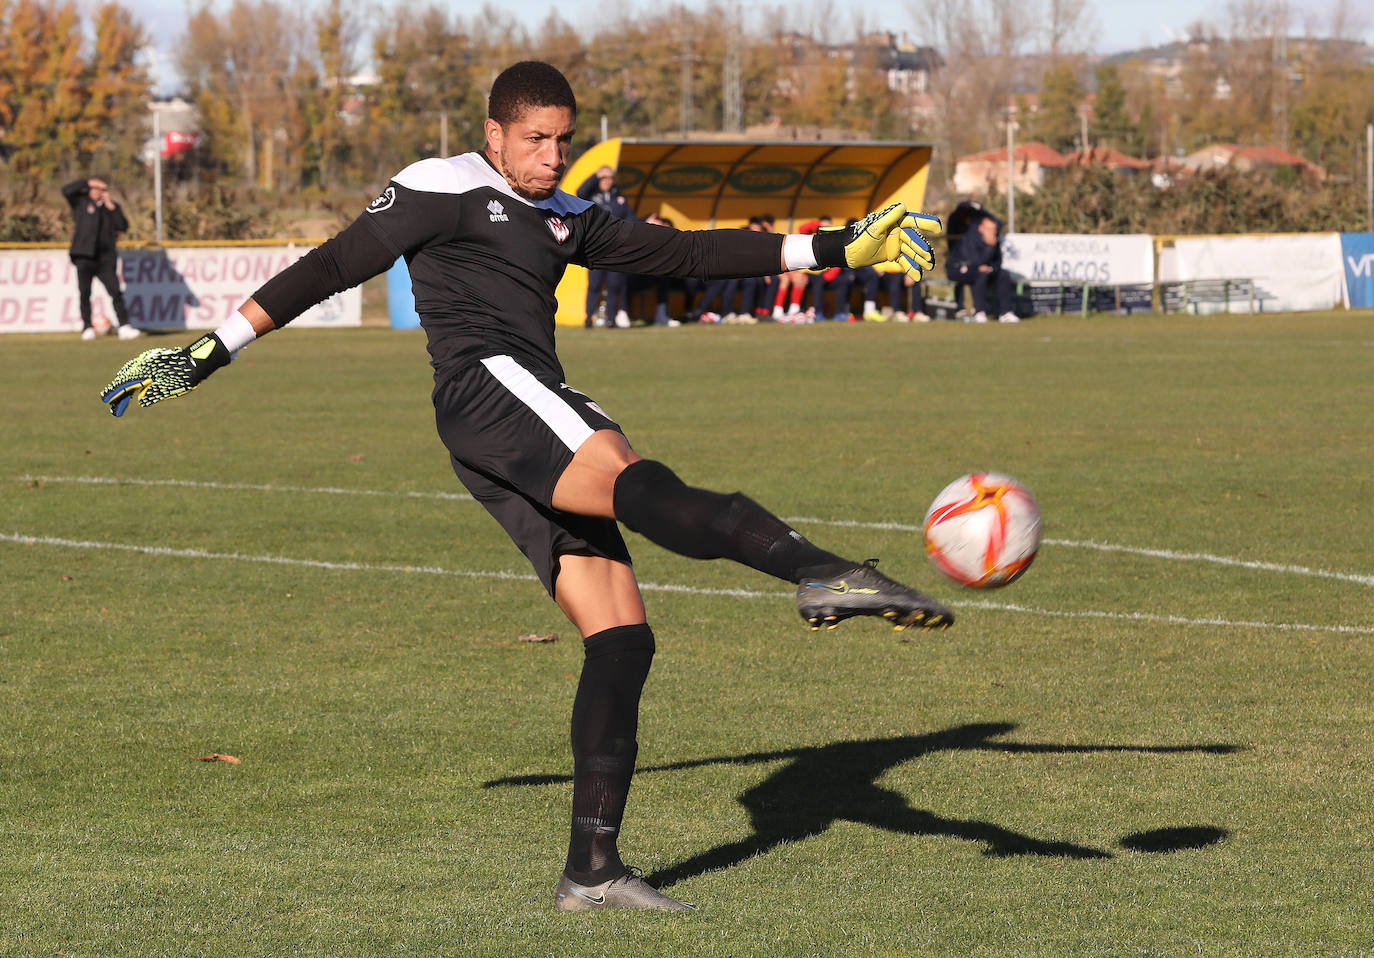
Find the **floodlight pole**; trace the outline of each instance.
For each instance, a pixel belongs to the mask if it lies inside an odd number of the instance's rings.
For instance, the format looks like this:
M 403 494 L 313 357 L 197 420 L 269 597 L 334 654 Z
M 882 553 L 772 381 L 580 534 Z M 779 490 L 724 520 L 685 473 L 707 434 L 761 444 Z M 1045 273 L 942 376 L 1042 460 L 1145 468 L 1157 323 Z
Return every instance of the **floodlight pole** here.
M 1014 106 L 1010 106 L 1007 113 L 1007 194 L 1008 212 L 1007 233 L 1015 233 L 1015 185 L 1014 181 L 1015 171 L 1014 153 L 1015 147 L 1015 133 L 1017 126 L 1015 119 L 1016 110 Z
M 1366 230 L 1374 233 L 1374 123 L 1368 123 L 1366 131 L 1366 172 L 1367 188 L 1366 211 Z
M 163 239 L 163 205 L 162 172 L 162 139 L 160 115 L 157 105 L 153 103 L 153 112 L 152 119 L 154 147 L 154 183 L 155 205 L 155 241 L 161 246 Z

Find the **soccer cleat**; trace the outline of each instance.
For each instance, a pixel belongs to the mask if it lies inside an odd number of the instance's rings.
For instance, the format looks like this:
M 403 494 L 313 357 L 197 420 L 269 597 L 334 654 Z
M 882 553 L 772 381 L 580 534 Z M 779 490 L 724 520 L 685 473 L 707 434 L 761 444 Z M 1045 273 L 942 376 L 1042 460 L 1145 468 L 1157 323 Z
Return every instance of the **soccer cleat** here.
M 1008 311 L 1002 314 L 998 320 L 1001 323 L 1019 323 L 1020 321 L 1019 317 L 1013 312 Z
M 122 324 L 116 328 L 116 334 L 119 340 L 130 340 L 139 338 L 142 334 L 140 330 L 128 324 Z
M 85 327 L 81 334 L 81 339 L 84 341 L 93 341 L 97 339 L 97 333 L 92 327 Z
M 879 616 L 890 621 L 898 632 L 914 625 L 926 629 L 943 629 L 953 624 L 954 614 L 939 602 L 884 575 L 876 570 L 877 559 L 870 559 L 835 576 L 823 579 L 807 577 L 799 583 L 797 593 L 798 611 L 815 632 L 823 627 L 834 630 L 844 619 L 859 615 Z
M 594 885 L 582 885 L 571 880 L 566 874 L 562 875 L 554 890 L 554 903 L 556 910 L 564 912 L 577 912 L 610 909 L 676 911 L 695 910 L 696 906 L 669 897 L 646 883 L 641 870 L 631 867 L 622 876 Z

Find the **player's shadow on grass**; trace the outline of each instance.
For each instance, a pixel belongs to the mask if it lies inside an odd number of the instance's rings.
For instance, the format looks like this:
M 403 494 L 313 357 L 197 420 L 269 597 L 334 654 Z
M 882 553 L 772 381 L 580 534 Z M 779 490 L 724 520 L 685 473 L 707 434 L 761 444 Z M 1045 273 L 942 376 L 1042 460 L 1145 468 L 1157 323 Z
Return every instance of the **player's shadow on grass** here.
M 1047 840 L 1016 832 L 990 822 L 949 818 L 912 807 L 904 796 L 876 783 L 892 767 L 937 751 L 987 751 L 1029 754 L 1062 754 L 1112 752 L 1155 754 L 1229 754 L 1241 747 L 1224 744 L 1176 745 L 1074 745 L 993 741 L 1017 728 L 1013 723 L 980 723 L 954 727 L 937 733 L 834 743 L 822 746 L 692 760 L 642 768 L 639 773 L 682 770 L 717 764 L 754 764 L 791 760 L 757 785 L 741 793 L 737 800 L 749 811 L 753 835 L 718 846 L 647 877 L 654 885 L 667 886 L 713 870 L 734 866 L 783 844 L 820 834 L 837 821 L 851 821 L 902 834 L 946 836 L 983 843 L 989 856 L 1031 855 L 1085 859 L 1111 859 L 1113 853 L 1073 842 Z M 1183 826 L 1136 833 L 1121 840 L 1123 846 L 1137 851 L 1168 852 L 1211 845 L 1227 837 L 1227 830 L 1213 826 Z M 548 784 L 570 781 L 569 776 L 538 775 L 503 778 L 485 783 L 484 787 Z

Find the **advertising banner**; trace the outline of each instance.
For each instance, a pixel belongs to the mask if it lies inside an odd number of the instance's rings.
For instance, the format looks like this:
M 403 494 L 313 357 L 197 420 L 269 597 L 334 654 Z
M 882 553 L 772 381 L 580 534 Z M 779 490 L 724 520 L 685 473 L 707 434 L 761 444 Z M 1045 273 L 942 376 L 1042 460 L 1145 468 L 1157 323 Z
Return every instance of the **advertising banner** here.
M 130 322 L 137 327 L 150 330 L 212 329 L 217 327 L 267 280 L 309 251 L 309 246 L 131 249 L 120 252 L 120 266 Z M 81 329 L 76 273 L 64 249 L 0 251 L 0 332 L 76 332 Z M 356 287 L 318 304 L 293 322 L 293 326 L 336 327 L 361 325 L 361 292 Z M 113 320 L 113 311 L 104 287 L 96 280 L 92 294 L 92 315 Z
M 1154 280 L 1153 239 L 1147 234 L 1100 235 L 1012 233 L 1005 236 L 1002 242 L 1004 268 L 1019 279 L 1033 283 L 1076 285 L 1151 285 Z
M 1374 308 L 1374 233 L 1341 233 L 1340 237 L 1345 286 L 1345 305 L 1351 308 Z
M 1342 302 L 1343 276 L 1340 233 L 1313 233 L 1303 234 L 1178 238 L 1167 276 L 1161 261 L 1161 281 L 1253 281 L 1254 310 L 1266 312 L 1332 309 Z M 1226 306 L 1232 313 L 1250 310 L 1250 295 L 1232 296 Z

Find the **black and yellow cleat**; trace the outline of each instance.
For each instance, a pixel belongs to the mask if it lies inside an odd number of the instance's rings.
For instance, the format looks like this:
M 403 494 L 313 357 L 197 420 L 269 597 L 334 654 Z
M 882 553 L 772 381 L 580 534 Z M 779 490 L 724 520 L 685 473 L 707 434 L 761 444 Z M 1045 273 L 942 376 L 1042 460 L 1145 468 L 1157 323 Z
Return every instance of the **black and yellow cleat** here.
M 952 611 L 937 601 L 876 571 L 876 559 L 870 559 L 861 564 L 827 578 L 807 577 L 799 583 L 797 593 L 798 612 L 813 630 L 834 629 L 845 619 L 858 615 L 878 616 L 890 621 L 898 632 L 913 626 L 928 630 L 948 628 L 955 621 Z

